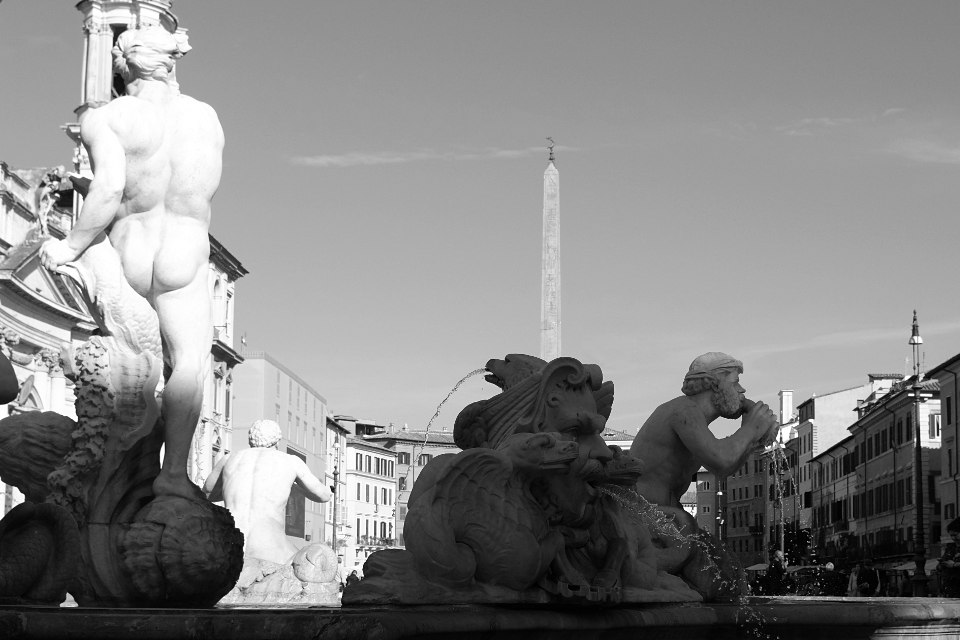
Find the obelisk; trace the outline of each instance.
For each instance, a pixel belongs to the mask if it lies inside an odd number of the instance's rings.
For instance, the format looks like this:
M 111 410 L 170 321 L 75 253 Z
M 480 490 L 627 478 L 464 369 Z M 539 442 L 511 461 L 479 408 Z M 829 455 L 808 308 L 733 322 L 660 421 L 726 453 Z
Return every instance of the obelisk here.
M 543 226 L 541 308 L 541 340 L 540 357 L 548 362 L 560 356 L 561 326 L 560 273 L 559 219 L 559 173 L 554 163 L 554 143 L 551 137 L 546 139 L 550 140 L 548 165 L 544 173 L 543 188 Z

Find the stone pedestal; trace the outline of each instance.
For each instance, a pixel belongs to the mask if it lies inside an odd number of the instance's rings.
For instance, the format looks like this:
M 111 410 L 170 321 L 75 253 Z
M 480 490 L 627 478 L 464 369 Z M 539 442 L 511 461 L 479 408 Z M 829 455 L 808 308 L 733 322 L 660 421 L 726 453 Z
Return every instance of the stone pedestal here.
M 357 640 L 367 638 L 394 640 L 405 638 L 519 638 L 530 640 L 542 638 L 579 640 L 595 637 L 629 640 L 640 638 L 709 638 L 713 640 L 737 640 L 750 637 L 786 640 L 882 638 L 954 639 L 960 636 L 960 601 L 947 599 L 865 598 L 751 598 L 740 604 L 675 604 L 608 607 L 503 607 L 470 605 L 418 607 L 349 607 L 341 609 L 277 608 L 221 608 L 209 610 L 101 609 L 34 607 L 0 607 L 0 636 L 10 640 L 135 638 L 139 640 L 184 638 L 279 639 Z

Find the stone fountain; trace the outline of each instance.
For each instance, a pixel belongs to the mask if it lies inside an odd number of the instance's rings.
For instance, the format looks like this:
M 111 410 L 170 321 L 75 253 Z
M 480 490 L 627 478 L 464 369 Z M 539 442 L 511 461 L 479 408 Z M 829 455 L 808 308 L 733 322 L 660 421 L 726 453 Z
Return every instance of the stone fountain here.
M 82 285 L 102 333 L 62 360 L 77 385 L 77 422 L 52 413 L 27 414 L 0 420 L 0 477 L 21 489 L 29 501 L 0 520 L 0 633 L 2 638 L 272 638 L 577 637 L 764 638 L 959 637 L 960 604 L 953 600 L 756 598 L 746 596 L 739 567 L 717 542 L 702 534 L 678 506 L 679 491 L 702 462 L 724 473 L 772 438 L 769 408 L 745 399 L 738 379 L 743 364 L 721 353 L 696 358 L 684 381 L 684 395 L 658 407 L 628 453 L 606 445 L 600 435 L 612 411 L 614 391 L 598 366 L 565 357 L 548 362 L 521 354 L 487 362 L 488 379 L 501 393 L 463 408 L 455 423 L 459 453 L 436 457 L 423 471 L 411 493 L 405 529 L 406 549 L 379 552 L 368 558 L 363 581 L 344 590 L 341 608 L 215 606 L 236 584 L 244 564 L 244 538 L 227 509 L 214 505 L 186 479 L 185 457 L 203 395 L 196 383 L 209 346 L 205 278 L 210 200 L 219 180 L 222 133 L 212 109 L 178 93 L 173 65 L 189 48 L 184 38 L 158 28 L 126 30 L 117 43 L 117 64 L 127 83 L 127 96 L 81 112 L 81 136 L 98 169 L 92 182 L 76 181 L 87 199 L 69 237 L 34 247 L 47 268 L 68 270 Z M 193 208 L 173 213 L 192 222 L 162 239 L 138 235 L 164 207 L 141 199 L 152 193 Z M 178 105 L 163 117 L 190 120 L 190 139 L 169 139 L 151 151 L 142 134 L 166 130 L 148 119 L 171 104 Z M 739 431 L 721 442 L 709 435 L 708 424 L 719 415 L 744 418 Z M 140 163 L 173 165 L 191 180 L 162 182 L 161 173 L 137 170 Z M 118 165 L 152 184 L 117 190 Z M 159 242 L 179 256 L 175 265 L 147 249 Z M 59 608 L 68 591 L 81 606 Z M 121 126 L 139 121 L 143 130 Z

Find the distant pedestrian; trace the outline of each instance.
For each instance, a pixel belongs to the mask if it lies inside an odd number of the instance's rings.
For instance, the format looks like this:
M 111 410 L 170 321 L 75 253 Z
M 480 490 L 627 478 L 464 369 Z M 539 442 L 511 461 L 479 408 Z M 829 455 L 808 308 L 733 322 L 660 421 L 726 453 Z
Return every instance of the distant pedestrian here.
M 861 565 L 857 578 L 857 591 L 859 596 L 874 596 L 878 594 L 881 581 L 880 571 L 874 566 L 872 560 L 867 560 L 866 565 Z
M 939 561 L 938 568 L 940 575 L 940 597 L 956 598 L 960 597 L 960 550 L 957 545 L 960 541 L 960 518 L 956 518 L 947 525 L 947 532 L 952 541 L 945 545 Z
M 777 550 L 772 558 L 767 571 L 765 583 L 765 591 L 766 595 L 785 595 L 787 591 L 787 575 L 786 571 L 787 563 L 783 551 Z
M 359 583 L 361 579 L 357 574 L 357 570 L 353 570 L 346 578 L 346 586 L 349 587 L 354 584 Z

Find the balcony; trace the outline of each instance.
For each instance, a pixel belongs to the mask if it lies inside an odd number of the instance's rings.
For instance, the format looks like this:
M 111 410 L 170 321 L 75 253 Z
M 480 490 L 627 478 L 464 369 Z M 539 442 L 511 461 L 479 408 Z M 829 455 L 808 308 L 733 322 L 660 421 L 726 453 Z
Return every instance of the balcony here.
M 392 538 L 380 538 L 373 536 L 368 536 L 360 536 L 358 546 L 365 547 L 372 547 L 383 548 L 395 546 L 396 540 Z

